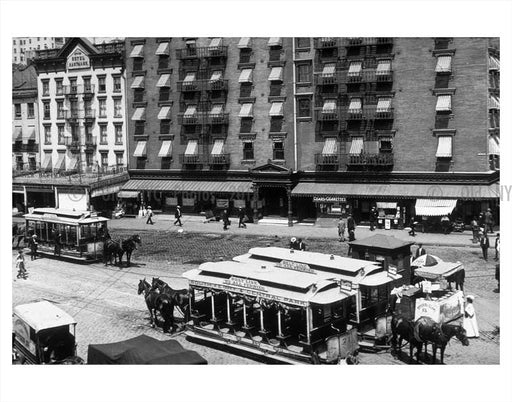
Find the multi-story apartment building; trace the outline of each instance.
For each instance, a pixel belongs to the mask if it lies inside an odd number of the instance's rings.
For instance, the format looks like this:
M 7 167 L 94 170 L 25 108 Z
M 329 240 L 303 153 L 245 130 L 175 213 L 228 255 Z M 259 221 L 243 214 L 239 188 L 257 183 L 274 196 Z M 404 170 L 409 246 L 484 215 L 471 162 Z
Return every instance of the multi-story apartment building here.
M 12 62 L 15 64 L 27 64 L 30 60 L 34 58 L 37 50 L 52 49 L 59 48 L 63 46 L 65 42 L 65 37 L 16 37 L 12 39 L 13 43 L 12 48 Z
M 149 202 L 156 209 L 173 209 L 176 204 L 197 212 L 208 209 L 244 206 L 255 218 L 271 215 L 297 219 L 332 217 L 351 212 L 359 222 L 367 219 L 371 206 L 377 206 L 382 221 L 399 227 L 415 215 L 451 214 L 466 220 L 489 206 L 498 212 L 499 148 L 499 40 L 486 38 L 128 38 L 126 42 L 127 70 L 127 98 L 130 120 L 128 129 L 130 180 L 124 187 L 126 196 L 140 195 L 140 202 Z

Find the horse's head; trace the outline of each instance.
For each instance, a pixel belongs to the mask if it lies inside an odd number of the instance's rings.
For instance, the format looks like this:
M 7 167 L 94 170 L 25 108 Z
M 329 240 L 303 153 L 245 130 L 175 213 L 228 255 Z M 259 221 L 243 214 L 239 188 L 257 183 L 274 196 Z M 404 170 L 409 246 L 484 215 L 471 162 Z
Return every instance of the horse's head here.
M 455 337 L 465 346 L 467 346 L 469 345 L 469 341 L 467 337 L 466 331 L 463 327 L 463 326 L 460 325 L 456 327 Z
M 153 277 L 152 280 L 151 288 L 152 290 L 156 290 L 157 288 L 163 284 L 163 281 L 157 277 Z
M 144 292 L 145 288 L 145 278 L 140 280 L 139 279 L 138 290 L 138 295 L 142 294 Z
M 132 240 L 136 243 L 141 244 L 141 239 L 140 235 L 137 234 L 132 236 Z

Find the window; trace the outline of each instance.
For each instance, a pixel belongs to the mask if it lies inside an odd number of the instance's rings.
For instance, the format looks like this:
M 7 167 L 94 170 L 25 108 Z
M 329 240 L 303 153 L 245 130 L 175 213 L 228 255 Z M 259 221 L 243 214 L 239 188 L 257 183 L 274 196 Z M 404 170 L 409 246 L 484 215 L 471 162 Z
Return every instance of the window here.
M 78 117 L 78 102 L 75 98 L 74 100 L 70 100 L 70 105 L 71 113 L 73 117 Z
M 273 159 L 276 160 L 284 160 L 284 145 L 282 141 L 275 141 L 277 142 L 273 142 Z
M 70 93 L 72 94 L 76 94 L 78 92 L 77 83 L 77 78 L 69 78 L 70 88 Z
M 101 124 L 103 125 L 99 125 L 100 131 L 100 144 L 106 144 L 108 143 L 107 136 L 107 125 L 105 124 Z
M 165 69 L 169 68 L 169 55 L 161 55 L 159 56 L 158 69 Z
M 87 167 L 92 167 L 94 163 L 94 158 L 93 153 L 89 153 L 89 152 L 85 154 L 85 162 Z
M 298 101 L 298 117 L 311 117 L 311 100 L 308 98 L 299 98 Z
M 435 120 L 435 129 L 448 129 L 449 127 L 450 116 L 445 114 L 446 115 L 441 115 L 437 114 Z
M 72 141 L 76 143 L 77 142 L 79 141 L 79 126 L 75 124 L 71 125 L 70 124 L 71 132 Z
M 251 118 L 242 118 L 241 120 L 240 133 L 250 133 L 252 130 L 253 119 Z
M 58 125 L 58 144 L 61 145 L 65 144 L 65 136 L 64 125 Z
M 140 135 L 144 134 L 145 128 L 145 121 L 136 121 L 135 124 L 135 135 Z
M 124 156 L 122 152 L 116 152 L 116 166 L 123 166 L 124 162 Z
M 113 84 L 114 82 L 113 92 L 117 93 L 121 92 L 121 77 L 119 76 L 113 76 Z
M 62 79 L 58 79 L 57 81 L 56 79 L 56 95 L 63 95 L 64 93 L 63 85 L 63 81 Z
M 170 120 L 161 120 L 160 123 L 160 134 L 169 134 L 170 132 Z
M 134 89 L 134 102 L 143 102 L 144 100 L 144 89 Z
M 107 115 L 107 110 L 106 99 L 98 99 L 99 109 L 99 117 L 102 118 L 106 117 Z
M 296 38 L 296 47 L 299 48 L 310 48 L 310 38 L 306 38 L 302 37 L 300 38 Z
M 133 71 L 139 71 L 143 70 L 144 59 L 142 58 L 134 58 L 133 61 Z
M 106 77 L 104 76 L 98 76 L 98 91 L 99 93 L 103 93 L 106 92 Z
M 137 157 L 136 168 L 139 169 L 145 169 L 146 162 L 146 158 L 144 157 Z M 136 60 L 135 58 L 134 60 Z
M 122 117 L 122 102 L 120 98 L 116 98 L 118 99 L 114 99 L 114 117 Z
M 21 104 L 15 104 L 15 119 L 21 119 L 22 115 L 22 113 Z
M 240 58 L 239 62 L 242 63 L 250 63 L 251 60 L 252 50 L 251 48 L 243 48 L 241 49 L 240 50 Z
M 101 155 L 101 167 L 105 168 L 108 167 L 108 152 L 103 152 L 99 155 Z
M 296 66 L 297 70 L 296 72 L 297 74 L 297 82 L 300 83 L 310 83 L 311 81 L 311 65 L 309 64 L 300 64 Z
M 252 89 L 252 84 L 241 84 L 240 89 L 240 98 L 251 97 Z
M 45 119 L 51 119 L 50 104 L 49 102 L 44 102 L 43 105 L 44 114 L 43 117 Z
M 243 159 L 246 160 L 254 160 L 254 151 L 253 142 L 244 142 L 243 145 Z
M 435 88 L 440 89 L 445 88 L 449 88 L 450 75 L 446 74 L 441 75 L 437 74 L 435 80 Z
M 51 125 L 45 125 L 44 128 L 44 143 L 47 145 L 51 144 Z
M 118 145 L 122 145 L 123 143 L 123 135 L 122 124 L 116 124 L 114 125 L 115 129 L 115 144 Z
M 57 118 L 59 119 L 63 119 L 65 118 L 64 107 L 64 102 L 62 101 L 57 101 Z
M 91 93 L 92 91 L 91 78 L 89 77 L 83 77 L 84 88 L 84 92 L 87 93 Z
M 170 96 L 170 88 L 168 87 L 161 87 L 159 93 L 159 101 L 168 101 Z
M 28 118 L 33 118 L 35 117 L 34 104 L 35 103 L 27 103 L 27 110 Z
M 86 143 L 90 144 L 93 142 L 92 125 L 90 124 L 86 124 L 85 126 L 84 124 L 85 133 L 85 137 Z
M 42 95 L 45 96 L 49 96 L 49 91 L 50 93 L 49 86 L 49 80 L 43 80 L 42 83 Z
M 17 170 L 23 170 L 24 164 L 23 160 L 23 156 L 21 155 L 16 155 L 16 162 Z
M 382 153 L 391 153 L 393 149 L 392 138 L 393 137 L 383 137 L 379 139 L 379 152 Z
M 281 49 L 279 48 L 272 48 L 270 49 L 269 50 L 269 61 L 280 61 L 281 55 Z
M 161 169 L 169 169 L 171 168 L 172 158 L 170 157 L 162 157 L 161 160 Z
M 283 118 L 279 117 L 274 117 L 272 118 L 271 119 L 270 132 L 281 132 L 282 130 Z
M 435 50 L 443 50 L 448 49 L 450 41 L 450 39 L 448 38 L 436 38 L 435 41 Z
M 270 85 L 270 91 L 269 96 L 281 96 L 281 93 L 283 86 L 281 83 L 277 82 L 272 82 Z

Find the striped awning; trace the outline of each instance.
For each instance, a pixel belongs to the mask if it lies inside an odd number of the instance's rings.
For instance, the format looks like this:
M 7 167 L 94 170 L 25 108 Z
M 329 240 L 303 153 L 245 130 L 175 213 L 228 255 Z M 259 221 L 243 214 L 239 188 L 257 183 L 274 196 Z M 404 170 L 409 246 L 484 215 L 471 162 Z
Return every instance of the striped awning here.
M 283 102 L 272 102 L 271 107 L 269 114 L 269 116 L 283 116 Z
M 136 76 L 133 81 L 131 85 L 131 89 L 140 89 L 144 88 L 144 76 Z
M 337 143 L 336 138 L 326 138 L 324 144 L 323 150 L 322 151 L 322 155 L 333 155 L 337 153 Z
M 55 165 L 54 164 L 54 169 L 61 170 L 65 169 L 65 153 L 63 152 L 59 152 L 58 155 L 58 159 Z
M 169 55 L 168 48 L 169 50 L 169 42 L 161 42 L 158 46 L 158 47 L 155 53 L 157 55 Z
M 126 190 L 147 191 L 192 192 L 228 193 L 252 193 L 253 191 L 251 181 L 214 181 L 210 180 L 206 181 L 196 181 L 162 180 L 131 179 L 122 188 L 123 192 Z
M 360 112 L 362 108 L 362 102 L 361 98 L 352 98 L 350 101 L 349 108 L 349 112 Z
M 437 98 L 436 111 L 451 111 L 451 95 L 439 95 Z
M 18 126 L 16 126 L 13 131 L 13 135 L 12 139 L 13 143 L 17 141 L 21 141 L 22 140 L 22 136 L 23 130 L 22 132 L 22 127 Z
M 220 47 L 222 43 L 222 38 L 212 38 L 212 39 L 208 47 L 211 51 L 211 49 L 216 49 Z
M 223 155 L 224 141 L 223 139 L 218 139 L 214 141 L 214 144 L 211 153 L 211 155 Z
M 442 216 L 446 215 L 451 214 L 457 203 L 457 199 L 420 199 L 422 198 L 416 200 L 415 209 L 416 215 L 423 216 Z
M 195 115 L 197 111 L 197 106 L 195 105 L 189 105 L 186 110 L 184 114 L 185 117 L 191 117 L 195 116 Z
M 189 140 L 185 151 L 185 155 L 197 155 L 198 153 L 198 141 L 196 140 Z
M 42 169 L 45 170 L 51 169 L 52 165 L 52 153 L 50 152 L 45 152 L 45 157 L 42 165 Z
M 378 101 L 376 111 L 379 112 L 387 112 L 390 110 L 391 106 L 391 102 L 392 98 L 390 97 L 382 97 L 378 99 Z
M 170 81 L 170 74 L 162 74 L 159 79 L 156 85 L 156 87 L 169 87 L 171 86 Z
M 69 165 L 67 170 L 75 170 L 77 167 L 78 162 L 78 158 L 71 158 L 70 161 Z
M 211 117 L 212 116 L 218 116 L 222 114 L 223 112 L 223 105 L 221 104 L 215 104 L 217 105 L 213 105 L 212 108 L 209 113 Z
M 220 81 L 222 78 L 222 71 L 220 70 L 216 70 L 215 72 L 214 70 L 210 79 L 210 82 Z
M 120 191 L 121 187 L 121 184 L 116 184 L 118 185 L 113 185 L 95 189 L 91 191 L 90 196 L 94 198 L 95 197 L 102 196 L 110 194 L 116 194 Z
M 500 155 L 500 138 L 496 136 L 490 136 L 489 139 L 489 152 L 488 150 L 489 155 Z
M 188 72 L 185 77 L 183 82 L 186 83 L 191 83 L 195 81 L 196 79 L 196 73 L 194 72 Z
M 242 37 L 239 42 L 238 44 L 238 48 L 250 48 L 251 46 L 250 47 L 251 38 L 249 37 Z
M 138 58 L 143 57 L 143 45 L 141 44 L 134 46 L 130 54 L 130 58 Z
M 122 190 L 117 193 L 118 198 L 138 198 L 138 197 L 140 193 L 139 191 L 134 191 Z
M 133 115 L 131 120 L 136 121 L 141 121 L 145 120 L 145 108 L 136 108 Z
M 492 95 L 490 95 L 489 98 L 489 109 L 500 109 L 500 101 L 499 97 Z
M 146 155 L 146 146 L 147 142 L 145 141 L 137 141 L 136 149 L 135 150 L 133 154 L 134 157 L 145 157 Z
M 283 67 L 273 67 L 271 70 L 268 81 L 282 81 L 283 69 Z
M 493 56 L 489 55 L 489 70 L 500 70 L 500 60 Z
M 437 62 L 435 70 L 435 72 L 451 72 L 451 68 L 452 56 L 446 55 L 444 56 L 440 56 L 437 58 Z
M 158 114 L 158 119 L 161 120 L 169 120 L 171 117 L 171 107 L 169 106 L 162 106 Z
M 253 104 L 251 103 L 246 103 L 242 104 L 239 114 L 239 117 L 252 117 L 252 112 Z
M 335 112 L 337 107 L 336 100 L 325 100 L 324 104 L 322 108 L 322 113 L 327 114 L 331 114 Z
M 348 73 L 349 76 L 356 76 L 360 74 L 362 70 L 362 62 L 360 61 L 352 61 L 349 66 Z
M 281 38 L 279 37 L 272 37 L 269 39 L 268 46 L 280 46 L 281 44 Z
M 24 143 L 28 143 L 28 141 L 35 141 L 36 139 L 35 127 L 33 126 L 29 126 L 23 135 L 23 141 Z
M 172 141 L 170 140 L 166 140 L 162 141 L 162 144 L 158 154 L 158 157 L 167 157 L 171 156 L 172 152 Z
M 253 70 L 251 69 L 242 69 L 241 73 L 240 74 L 238 82 L 241 83 L 247 82 L 251 83 L 252 81 L 252 74 Z
M 364 148 L 364 138 L 362 137 L 353 137 L 352 139 L 351 146 L 349 152 L 349 154 L 353 155 L 356 154 L 361 154 Z
M 391 69 L 391 60 L 379 60 L 377 65 L 376 74 L 377 75 L 387 75 L 390 73 Z
M 438 138 L 438 146 L 436 154 L 437 159 L 438 158 L 451 158 L 452 156 L 452 136 L 441 136 L 439 137 Z
M 336 68 L 336 63 L 326 63 L 323 67 L 322 73 L 322 77 L 334 77 L 335 72 Z

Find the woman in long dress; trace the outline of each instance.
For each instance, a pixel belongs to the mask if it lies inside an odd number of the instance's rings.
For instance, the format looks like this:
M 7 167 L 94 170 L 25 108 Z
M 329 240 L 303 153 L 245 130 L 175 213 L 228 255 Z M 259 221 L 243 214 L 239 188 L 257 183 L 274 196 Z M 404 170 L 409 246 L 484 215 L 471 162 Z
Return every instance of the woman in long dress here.
M 479 331 L 474 306 L 473 304 L 474 296 L 467 296 L 467 302 L 466 304 L 463 324 L 465 331 L 466 329 L 466 334 L 468 338 L 475 338 L 479 337 Z

